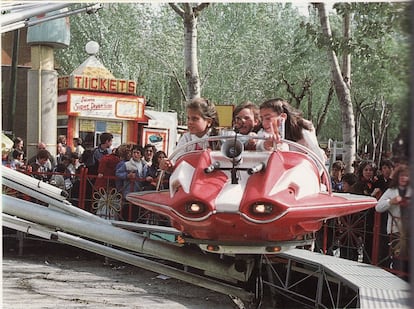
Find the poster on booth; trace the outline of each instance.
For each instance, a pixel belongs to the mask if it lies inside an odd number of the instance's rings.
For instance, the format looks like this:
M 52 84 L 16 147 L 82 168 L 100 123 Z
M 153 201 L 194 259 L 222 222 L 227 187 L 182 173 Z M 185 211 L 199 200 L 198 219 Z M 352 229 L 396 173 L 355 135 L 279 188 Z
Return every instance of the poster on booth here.
M 143 139 L 142 143 L 144 147 L 147 144 L 155 145 L 156 151 L 163 151 L 168 154 L 168 129 L 150 128 L 145 127 L 147 128 L 143 128 Z

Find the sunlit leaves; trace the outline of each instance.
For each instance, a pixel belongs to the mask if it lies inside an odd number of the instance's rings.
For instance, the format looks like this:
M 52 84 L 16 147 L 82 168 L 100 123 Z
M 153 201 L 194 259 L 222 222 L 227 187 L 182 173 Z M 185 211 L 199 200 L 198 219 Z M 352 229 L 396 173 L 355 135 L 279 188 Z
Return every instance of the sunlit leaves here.
M 309 16 L 299 15 L 296 7 L 289 3 L 224 3 L 213 3 L 200 14 L 198 26 L 199 68 L 202 90 L 202 95 L 218 103 L 238 103 L 248 100 L 259 103 L 266 99 L 277 96 L 291 99 L 282 80 L 282 76 L 288 80 L 298 93 L 306 78 L 312 81 L 312 97 L 304 100 L 312 100 L 312 111 L 308 111 L 305 103 L 301 106 L 306 114 L 318 115 L 325 101 L 331 84 L 330 69 L 326 54 L 327 45 L 332 48 L 340 55 L 347 52 L 352 53 L 352 92 L 359 101 L 378 101 L 380 97 L 397 106 L 405 106 L 408 89 L 409 58 L 408 3 L 339 3 L 330 14 L 330 18 L 334 39 L 328 40 L 322 36 L 316 11 L 310 7 Z M 180 112 L 182 100 L 176 83 L 185 84 L 182 19 L 165 3 L 109 3 L 96 14 L 81 14 L 70 17 L 71 27 L 71 47 L 57 52 L 56 58 L 64 74 L 69 74 L 88 57 L 84 49 L 85 44 L 90 40 L 97 41 L 101 47 L 98 58 L 116 77 L 133 79 L 138 82 L 138 94 L 146 96 L 157 110 L 175 109 Z M 340 114 L 337 101 L 330 105 L 326 121 L 320 133 L 320 139 L 341 139 Z M 352 11 L 351 38 L 345 41 L 342 35 L 342 15 L 346 10 Z M 400 117 L 393 114 L 392 126 L 398 129 Z M 362 133 L 369 136 L 370 132 L 363 128 Z

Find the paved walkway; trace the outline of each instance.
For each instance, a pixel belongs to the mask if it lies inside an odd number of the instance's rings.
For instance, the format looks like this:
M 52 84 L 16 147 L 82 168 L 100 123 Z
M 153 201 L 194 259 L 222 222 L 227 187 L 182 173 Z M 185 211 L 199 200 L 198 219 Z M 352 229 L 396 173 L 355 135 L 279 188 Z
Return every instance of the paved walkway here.
M 94 256 L 88 253 L 86 257 L 82 255 L 78 256 L 72 252 L 67 258 L 63 256 L 62 251 L 55 255 L 50 251 L 43 253 L 29 254 L 19 257 L 13 252 L 8 252 L 5 248 L 2 261 L 3 271 L 3 309 L 36 308 L 129 308 L 152 309 L 165 308 L 178 309 L 185 308 L 196 309 L 213 308 L 218 309 L 237 308 L 228 296 L 188 284 L 172 278 L 166 278 L 155 273 L 114 261 L 105 264 L 105 258 L 98 256 Z M 56 246 L 55 250 L 68 250 L 63 246 Z

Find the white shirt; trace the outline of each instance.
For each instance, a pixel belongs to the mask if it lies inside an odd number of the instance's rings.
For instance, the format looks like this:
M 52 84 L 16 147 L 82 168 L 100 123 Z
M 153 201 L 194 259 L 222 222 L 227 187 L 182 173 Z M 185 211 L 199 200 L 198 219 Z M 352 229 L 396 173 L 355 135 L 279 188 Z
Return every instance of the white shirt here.
M 206 138 L 210 136 L 209 132 L 208 132 L 201 137 L 199 137 L 194 134 L 190 134 L 190 132 L 187 132 L 182 135 L 177 144 L 177 148 L 184 145 L 189 142 L 194 141 L 200 140 L 204 138 Z M 186 147 L 185 151 L 190 151 L 194 150 L 198 147 L 201 149 L 205 148 L 208 146 L 206 142 L 203 143 L 198 144 L 196 144 Z
M 311 130 L 302 129 L 302 134 L 303 138 L 302 139 L 297 141 L 297 143 L 302 145 L 308 148 L 317 155 L 317 157 L 322 161 L 320 162 L 325 163 L 326 159 L 326 155 L 324 151 L 320 148 L 317 139 L 316 134 L 314 130 L 310 131 Z
M 388 188 L 381 197 L 375 207 L 375 211 L 382 212 L 389 211 L 387 222 L 387 232 L 388 234 L 400 232 L 401 222 L 401 212 L 400 205 L 390 204 L 390 199 L 391 199 L 399 195 L 398 188 Z M 411 197 L 411 189 L 409 185 L 406 192 L 405 197 Z

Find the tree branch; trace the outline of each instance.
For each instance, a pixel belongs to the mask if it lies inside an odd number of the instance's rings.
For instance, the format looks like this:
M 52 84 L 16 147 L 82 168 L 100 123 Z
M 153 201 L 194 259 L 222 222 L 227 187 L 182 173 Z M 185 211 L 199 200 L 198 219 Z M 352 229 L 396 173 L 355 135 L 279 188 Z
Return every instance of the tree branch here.
M 183 9 L 176 4 L 174 3 L 169 3 L 169 5 L 178 15 L 184 19 L 184 13 L 185 13 Z
M 191 3 L 185 2 L 187 3 L 183 3 L 185 15 L 192 15 L 194 13 L 192 8 L 190 4 Z
M 195 16 L 198 16 L 201 11 L 209 6 L 210 3 L 202 3 L 200 4 L 193 8 L 193 9 Z
M 175 79 L 176 83 L 177 84 L 184 99 L 184 101 L 187 101 L 186 91 L 185 90 L 179 79 L 179 78 L 175 70 L 172 70 L 173 75 Z
M 315 131 L 317 136 L 326 118 L 327 112 L 328 114 L 328 109 L 332 100 L 334 93 L 335 88 L 334 87 L 334 82 L 332 81 L 329 89 L 327 98 L 322 112 L 317 124 Z
M 289 94 L 295 99 L 296 103 L 296 108 L 299 108 L 300 103 L 299 101 L 299 106 L 296 97 L 296 95 L 292 84 L 290 84 L 288 80 L 285 77 L 283 73 L 282 75 L 282 79 L 286 86 L 286 89 Z
M 282 75 L 282 79 L 284 83 L 285 83 L 287 87 L 287 91 L 293 98 L 296 102 L 295 108 L 300 108 L 301 102 L 306 94 L 309 90 L 311 86 L 312 82 L 308 77 L 305 77 L 305 79 L 303 82 L 303 86 L 302 86 L 300 94 L 296 94 L 293 85 L 294 87 L 294 84 L 290 84 L 286 79 L 283 73 Z

